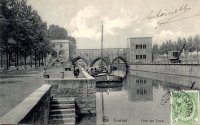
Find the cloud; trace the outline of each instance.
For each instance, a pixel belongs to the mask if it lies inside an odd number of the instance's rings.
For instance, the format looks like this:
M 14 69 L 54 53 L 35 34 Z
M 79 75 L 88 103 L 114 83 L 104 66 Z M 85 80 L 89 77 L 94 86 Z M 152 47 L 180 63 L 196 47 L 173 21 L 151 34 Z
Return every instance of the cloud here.
M 140 28 L 136 28 L 135 30 L 134 28 L 134 32 L 139 33 L 143 32 L 142 31 Z
M 136 20 L 136 17 L 132 17 L 131 13 L 128 11 L 124 9 L 121 9 L 118 17 L 114 18 L 108 17 L 110 16 L 105 16 L 101 15 L 101 14 L 96 7 L 96 6 L 92 5 L 94 6 L 88 6 L 83 9 L 78 11 L 77 15 L 70 21 L 70 26 L 73 27 L 73 31 L 72 36 L 82 38 L 88 38 L 93 40 L 97 40 L 100 38 L 101 34 L 100 25 L 99 23 L 102 19 L 104 23 L 104 35 L 117 35 L 115 31 L 118 29 L 124 29 L 131 25 L 132 21 Z M 98 23 L 99 25 L 97 26 L 96 24 Z M 100 18 L 101 17 L 103 18 Z
M 158 19 L 154 19 L 145 23 L 145 26 L 149 28 L 155 28 L 158 24 L 157 25 Z
M 111 19 L 111 18 L 107 16 L 106 15 L 103 19 L 105 26 L 105 34 L 114 35 L 116 35 L 115 30 L 118 29 L 124 29 L 128 27 L 129 26 L 131 26 L 133 20 L 134 22 L 137 18 L 138 17 L 133 17 L 131 13 L 130 13 L 126 10 L 125 9 L 121 9 L 119 15 L 119 17 Z
M 97 28 L 94 24 L 93 26 L 91 25 L 89 26 L 88 24 L 91 20 L 97 16 L 98 12 L 98 11 L 95 6 L 89 6 L 87 7 L 86 7 L 78 12 L 76 16 L 70 21 L 70 26 L 74 28 L 74 33 L 73 31 L 72 36 L 85 38 L 98 39 L 100 36 L 100 32 L 98 30 L 98 26 Z

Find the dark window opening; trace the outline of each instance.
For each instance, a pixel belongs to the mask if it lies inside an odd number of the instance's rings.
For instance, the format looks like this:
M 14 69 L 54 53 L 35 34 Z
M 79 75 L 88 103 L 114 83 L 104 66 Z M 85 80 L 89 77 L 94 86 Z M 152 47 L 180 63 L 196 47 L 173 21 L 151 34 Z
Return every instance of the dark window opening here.
M 143 55 L 143 59 L 146 59 L 146 55 Z

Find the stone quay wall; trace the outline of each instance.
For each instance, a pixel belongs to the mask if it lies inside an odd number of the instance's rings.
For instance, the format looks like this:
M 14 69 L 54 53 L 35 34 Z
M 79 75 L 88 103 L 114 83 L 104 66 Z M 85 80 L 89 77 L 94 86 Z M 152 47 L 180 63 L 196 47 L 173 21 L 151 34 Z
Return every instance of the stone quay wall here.
M 136 76 L 140 76 L 151 79 L 162 81 L 169 83 L 175 84 L 172 86 L 175 87 L 177 86 L 174 85 L 178 85 L 177 87 L 181 87 L 180 86 L 188 88 L 192 87 L 194 89 L 200 89 L 200 82 L 198 77 L 187 77 L 178 75 L 174 75 L 159 73 L 147 72 L 132 70 L 130 70 L 129 74 L 132 75 Z M 194 82 L 194 86 L 193 84 Z
M 77 109 L 78 109 L 80 114 L 96 114 L 96 83 L 95 79 L 88 74 L 85 70 L 81 68 L 81 72 L 84 74 L 84 78 L 69 78 L 59 79 L 61 78 L 47 79 L 45 81 L 46 83 L 52 85 L 52 90 L 51 92 L 52 96 L 57 97 L 74 97 L 77 105 L 78 106 Z
M 200 69 L 200 65 L 198 64 L 134 64 L 130 65 L 129 69 L 135 71 L 141 71 L 150 72 L 166 74 L 175 75 L 185 76 L 196 77 L 200 77 L 200 72 L 199 74 Z
M 51 98 L 50 93 L 51 89 L 51 85 L 44 84 L 39 88 L 36 90 L 10 111 L 2 117 L 0 119 L 1 124 L 48 124 L 48 119 L 50 104 L 50 100 Z

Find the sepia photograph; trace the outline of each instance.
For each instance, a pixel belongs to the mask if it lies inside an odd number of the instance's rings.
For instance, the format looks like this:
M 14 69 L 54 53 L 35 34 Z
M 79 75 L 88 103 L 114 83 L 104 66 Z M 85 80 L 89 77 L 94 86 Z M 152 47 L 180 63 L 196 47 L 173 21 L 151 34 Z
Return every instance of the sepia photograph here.
M 199 95 L 200 89 L 200 0 L 0 0 L 0 124 L 5 125 L 13 124 L 70 125 L 200 125 L 200 99 Z

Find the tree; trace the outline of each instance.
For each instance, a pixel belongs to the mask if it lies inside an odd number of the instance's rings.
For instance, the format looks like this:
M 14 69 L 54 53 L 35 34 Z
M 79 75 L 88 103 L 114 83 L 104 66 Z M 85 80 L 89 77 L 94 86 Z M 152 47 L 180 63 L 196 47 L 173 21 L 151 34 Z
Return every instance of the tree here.
M 179 37 L 177 42 L 176 43 L 176 49 L 177 51 L 181 51 L 183 47 L 184 43 L 185 44 L 181 38 Z
M 157 44 L 154 44 L 152 48 L 152 53 L 154 54 L 158 54 L 159 53 L 159 49 Z
M 3 38 L 2 43 L 5 47 L 5 50 L 7 54 L 7 68 L 9 68 L 9 64 L 10 60 L 9 55 L 15 54 L 16 59 L 15 59 L 17 66 L 18 64 L 18 55 L 20 55 L 24 57 L 24 63 L 26 66 L 26 57 L 31 56 L 32 56 L 33 51 L 37 48 L 39 52 L 45 50 L 47 45 L 42 48 L 40 47 L 40 43 L 46 42 L 46 44 L 50 44 L 47 39 L 47 27 L 45 22 L 43 22 L 41 18 L 35 10 L 33 10 L 31 6 L 27 5 L 26 0 L 1 0 L 0 3 L 1 7 L 1 11 L 0 11 L 3 18 L 1 18 L 0 25 L 1 25 L 3 21 L 6 22 L 6 26 L 5 24 L 2 25 L 6 28 L 3 28 L 2 33 Z M 16 42 L 13 44 L 9 43 L 10 39 L 12 39 Z M 12 52 L 11 50 L 10 48 L 12 48 Z M 29 61 L 32 62 L 32 60 Z
M 168 54 L 169 51 L 174 51 L 175 50 L 175 46 L 174 42 L 170 41 L 172 40 L 167 40 L 169 41 L 163 42 L 164 43 L 160 46 L 159 51 L 159 53 L 162 54 Z
M 59 25 L 50 25 L 48 31 L 48 37 L 49 39 L 54 40 L 67 39 L 68 35 L 67 31 L 63 28 L 58 26 Z
M 197 35 L 195 35 L 194 40 L 195 49 L 197 52 L 197 59 L 198 57 L 198 53 L 200 50 L 200 37 L 197 33 Z
M 195 48 L 192 36 L 189 36 L 187 40 L 186 48 L 189 52 L 193 52 L 195 49 Z

